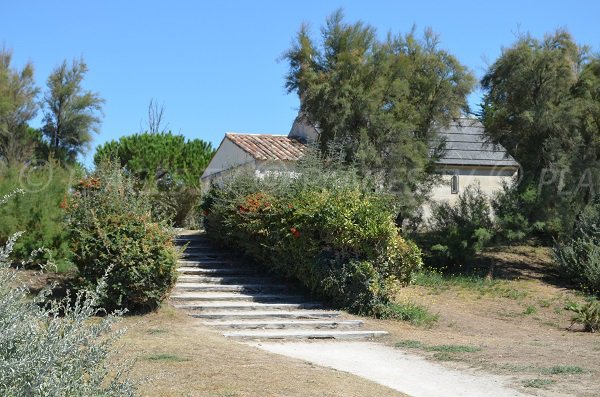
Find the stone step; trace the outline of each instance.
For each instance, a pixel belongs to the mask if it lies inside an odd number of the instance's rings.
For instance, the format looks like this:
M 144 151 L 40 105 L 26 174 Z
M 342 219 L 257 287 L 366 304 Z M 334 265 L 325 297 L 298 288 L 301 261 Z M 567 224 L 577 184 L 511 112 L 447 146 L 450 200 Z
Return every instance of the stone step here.
M 310 319 L 335 318 L 341 314 L 338 312 L 311 310 L 300 310 L 286 311 L 282 310 L 248 311 L 238 311 L 229 310 L 225 311 L 192 312 L 187 314 L 195 318 L 210 319 L 218 319 L 226 321 L 238 321 L 244 319 L 268 319 L 272 320 L 277 319 Z
M 192 253 L 192 252 L 206 254 L 204 255 L 221 254 L 227 255 L 226 254 L 232 255 L 226 251 L 221 250 L 217 249 L 213 246 L 209 245 L 189 245 L 187 246 L 186 247 L 185 252 Z
M 281 291 L 286 291 L 290 289 L 287 285 L 260 283 L 258 284 L 222 284 L 200 283 L 180 283 L 175 286 L 174 292 L 192 291 L 231 292 L 258 292 Z
M 199 311 L 205 312 L 230 310 L 237 311 L 263 311 L 286 310 L 285 311 L 303 309 L 322 309 L 322 304 L 313 302 L 299 303 L 270 303 L 229 301 L 213 302 L 190 302 L 188 301 L 184 303 L 175 303 L 174 306 L 181 309 Z
M 241 275 L 239 276 L 224 276 L 220 277 L 204 276 L 197 276 L 197 281 L 190 280 L 186 282 L 180 282 L 181 286 L 184 287 L 191 283 L 210 284 L 239 284 L 237 285 L 246 284 L 266 284 L 272 282 L 261 277 L 251 276 L 245 276 Z
M 257 273 L 255 269 L 249 268 L 222 267 L 213 268 L 203 267 L 185 266 L 181 266 L 177 268 L 178 272 L 182 274 L 194 276 L 200 276 L 204 275 L 209 276 L 234 275 L 251 275 Z
M 172 239 L 175 244 L 212 244 L 212 241 L 203 236 L 179 236 Z
M 223 335 L 227 337 L 239 339 L 319 339 L 342 339 L 346 340 L 351 339 L 370 339 L 387 335 L 388 333 L 384 331 L 370 331 L 354 330 L 350 331 L 336 330 L 323 330 L 319 331 L 307 330 L 269 330 L 267 331 L 241 331 L 225 332 Z
M 189 260 L 201 260 L 199 261 L 208 260 L 231 261 L 239 260 L 239 256 L 230 255 L 226 255 L 221 253 L 207 253 L 193 252 L 189 252 L 183 251 L 180 256 L 182 259 Z
M 226 301 L 262 302 L 271 302 L 294 303 L 302 301 L 303 297 L 299 295 L 271 294 L 266 294 L 260 293 L 254 294 L 250 294 L 219 292 L 185 292 L 171 295 L 170 299 L 178 301 L 205 301 L 209 302 Z
M 259 321 L 255 320 L 245 321 L 205 321 L 201 324 L 219 329 L 243 329 L 247 330 L 252 329 L 350 329 L 359 328 L 363 325 L 363 321 L 359 320 L 342 320 L 338 321 L 324 320 L 295 320 L 267 320 Z
M 178 260 L 178 265 L 182 267 L 189 267 L 212 268 L 238 268 L 243 265 L 239 262 L 223 259 L 185 260 Z

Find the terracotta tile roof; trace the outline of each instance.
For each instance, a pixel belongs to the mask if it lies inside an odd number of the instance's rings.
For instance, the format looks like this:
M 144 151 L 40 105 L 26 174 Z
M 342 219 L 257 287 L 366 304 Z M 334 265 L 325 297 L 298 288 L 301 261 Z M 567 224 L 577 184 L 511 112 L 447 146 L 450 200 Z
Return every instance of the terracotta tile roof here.
M 300 159 L 304 153 L 306 146 L 298 140 L 281 135 L 255 134 L 226 133 L 226 137 L 251 156 L 258 160 L 269 160 L 292 161 L 296 161 Z

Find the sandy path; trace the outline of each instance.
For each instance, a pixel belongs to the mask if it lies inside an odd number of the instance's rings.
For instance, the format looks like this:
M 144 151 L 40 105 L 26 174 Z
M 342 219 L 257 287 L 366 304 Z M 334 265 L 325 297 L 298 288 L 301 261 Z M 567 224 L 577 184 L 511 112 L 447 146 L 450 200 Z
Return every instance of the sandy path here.
M 403 351 L 372 342 L 253 342 L 248 344 L 270 352 L 308 361 L 315 364 L 351 373 L 415 397 L 510 397 L 522 397 L 526 395 L 508 388 L 506 378 L 492 375 L 476 375 L 446 368 L 430 362 L 419 356 L 408 354 Z

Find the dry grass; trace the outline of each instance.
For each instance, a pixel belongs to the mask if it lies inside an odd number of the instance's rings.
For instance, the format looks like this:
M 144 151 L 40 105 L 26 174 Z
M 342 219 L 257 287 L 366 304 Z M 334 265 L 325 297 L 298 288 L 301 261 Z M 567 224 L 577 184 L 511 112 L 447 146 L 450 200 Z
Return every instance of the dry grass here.
M 571 313 L 564 310 L 565 304 L 570 301 L 582 301 L 584 296 L 561 285 L 559 281 L 548 276 L 553 270 L 548 250 L 525 247 L 517 247 L 506 251 L 496 250 L 487 254 L 487 260 L 494 262 L 494 278 L 490 280 L 470 280 L 463 277 L 445 281 L 437 279 L 403 289 L 398 296 L 399 301 L 411 300 L 426 307 L 432 312 L 439 315 L 438 323 L 428 329 L 398 322 L 369 320 L 369 327 L 379 327 L 391 332 L 386 342 L 392 345 L 407 345 L 410 350 L 454 368 L 470 370 L 474 368 L 510 376 L 513 381 L 513 386 L 525 393 L 531 393 L 532 384 L 541 386 L 535 393 L 545 396 L 599 396 L 600 392 L 597 378 L 600 373 L 600 338 L 598 334 L 585 333 L 579 330 L 569 331 Z M 464 354 L 452 354 L 452 360 L 443 360 L 440 355 L 418 347 L 431 345 L 472 346 L 480 350 Z M 552 371 L 548 368 L 578 368 L 578 371 Z
M 272 396 L 298 397 L 347 396 L 402 396 L 402 394 L 385 387 L 347 373 L 317 366 L 310 363 L 270 354 L 260 350 L 225 338 L 216 332 L 196 325 L 195 320 L 169 307 L 164 307 L 156 313 L 143 316 L 125 318 L 123 324 L 129 328 L 119 345 L 122 356 L 136 359 L 132 374 L 133 379 L 147 379 L 141 386 L 141 396 L 209 396 L 213 397 Z

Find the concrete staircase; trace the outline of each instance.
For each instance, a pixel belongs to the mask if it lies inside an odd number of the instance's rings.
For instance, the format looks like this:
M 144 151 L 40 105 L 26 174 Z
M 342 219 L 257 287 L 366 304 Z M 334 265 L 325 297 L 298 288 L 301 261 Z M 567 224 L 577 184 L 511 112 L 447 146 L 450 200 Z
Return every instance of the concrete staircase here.
M 238 339 L 273 339 L 286 340 L 309 339 L 366 339 L 387 335 L 384 331 L 362 330 L 363 322 L 353 318 L 340 311 L 329 310 L 319 302 L 308 301 L 291 286 L 262 274 L 257 269 L 230 253 L 215 249 L 204 235 L 182 235 L 175 239 L 176 244 L 187 245 L 178 266 L 179 277 L 170 298 L 174 306 L 185 311 L 191 316 L 199 319 L 201 323 L 222 331 L 225 336 Z

